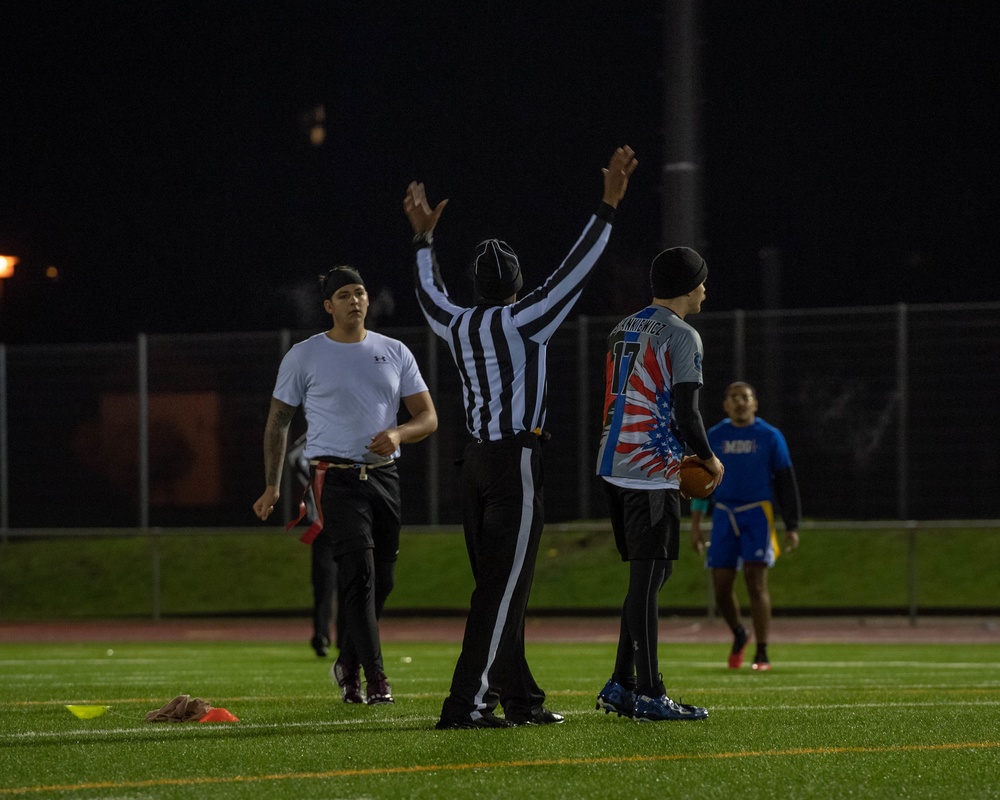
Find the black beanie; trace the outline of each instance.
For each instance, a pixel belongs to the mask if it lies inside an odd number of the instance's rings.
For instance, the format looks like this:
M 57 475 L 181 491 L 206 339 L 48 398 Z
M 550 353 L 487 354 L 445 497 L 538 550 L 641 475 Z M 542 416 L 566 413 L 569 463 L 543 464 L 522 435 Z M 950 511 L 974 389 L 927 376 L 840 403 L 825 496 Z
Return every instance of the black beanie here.
M 484 301 L 490 303 L 501 303 L 509 297 L 515 294 L 522 288 L 523 280 L 517 256 L 506 242 L 496 239 L 488 239 L 477 245 L 472 267 L 475 292 Z
M 699 286 L 707 277 L 708 269 L 705 261 L 698 253 L 688 247 L 674 247 L 662 251 L 653 260 L 650 272 L 650 281 L 654 298 L 669 299 L 685 295 Z
M 339 266 L 331 269 L 325 275 L 320 277 L 320 289 L 324 299 L 328 299 L 340 288 L 346 285 L 355 284 L 359 284 L 364 285 L 364 282 L 358 271 L 348 266 Z

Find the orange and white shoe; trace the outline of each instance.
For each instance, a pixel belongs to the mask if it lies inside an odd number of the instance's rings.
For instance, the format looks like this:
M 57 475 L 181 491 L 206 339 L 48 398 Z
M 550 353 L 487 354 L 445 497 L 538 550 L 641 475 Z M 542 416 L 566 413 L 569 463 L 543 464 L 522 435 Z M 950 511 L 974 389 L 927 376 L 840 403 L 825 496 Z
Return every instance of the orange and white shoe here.
M 728 667 L 731 669 L 739 669 L 743 663 L 744 655 L 744 651 L 750 638 L 750 633 L 741 626 L 735 630 L 733 645 L 728 660 Z

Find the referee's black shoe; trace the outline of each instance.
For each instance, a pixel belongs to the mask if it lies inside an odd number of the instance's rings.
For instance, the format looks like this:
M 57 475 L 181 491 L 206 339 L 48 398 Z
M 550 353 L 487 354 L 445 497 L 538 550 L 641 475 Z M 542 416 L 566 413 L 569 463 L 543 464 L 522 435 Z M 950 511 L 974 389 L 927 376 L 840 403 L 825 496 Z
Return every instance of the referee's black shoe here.
M 488 711 L 483 711 L 475 720 L 471 716 L 458 718 L 448 717 L 442 717 L 434 727 L 438 730 L 471 729 L 506 728 L 515 727 L 516 723 L 496 716 Z
M 533 707 L 527 714 L 517 713 L 505 713 L 506 719 L 512 722 L 516 725 L 542 725 L 559 724 L 565 721 L 565 717 L 542 706 Z

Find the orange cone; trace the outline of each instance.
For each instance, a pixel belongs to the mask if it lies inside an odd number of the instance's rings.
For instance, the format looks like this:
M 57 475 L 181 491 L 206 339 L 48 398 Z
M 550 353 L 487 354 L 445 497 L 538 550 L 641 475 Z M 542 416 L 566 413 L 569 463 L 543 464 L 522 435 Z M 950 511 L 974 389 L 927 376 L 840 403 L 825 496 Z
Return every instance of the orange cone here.
M 202 723 L 217 722 L 237 722 L 240 720 L 224 708 L 213 708 L 197 721 Z

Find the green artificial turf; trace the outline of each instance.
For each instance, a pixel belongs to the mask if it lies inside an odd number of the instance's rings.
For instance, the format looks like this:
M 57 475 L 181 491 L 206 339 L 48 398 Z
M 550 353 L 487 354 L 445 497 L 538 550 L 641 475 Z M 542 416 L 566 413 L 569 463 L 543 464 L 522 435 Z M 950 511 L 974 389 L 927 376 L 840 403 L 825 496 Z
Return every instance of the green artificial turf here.
M 718 645 L 663 644 L 660 664 L 670 694 L 710 708 L 705 722 L 637 723 L 595 711 L 594 698 L 612 670 L 613 644 L 529 644 L 528 655 L 537 679 L 549 691 L 548 705 L 568 715 L 564 725 L 488 731 L 433 731 L 458 650 L 458 642 L 394 643 L 385 646 L 385 661 L 398 703 L 387 707 L 345 706 L 326 675 L 329 664 L 305 652 L 301 644 L 175 643 L 139 644 L 110 641 L 93 644 L 12 644 L 0 649 L 0 797 L 151 798 L 585 798 L 681 797 L 686 798 L 996 798 L 1000 768 L 1000 647 L 987 645 L 846 645 L 790 644 L 772 648 L 773 672 L 728 671 Z M 146 723 L 144 714 L 183 692 L 235 713 L 238 724 Z M 108 704 L 110 711 L 97 719 L 79 720 L 65 709 L 65 704 Z
M 14 538 L 0 545 L 0 620 L 66 619 L 229 614 L 298 614 L 311 607 L 309 548 L 279 528 L 265 532 L 261 528 L 227 532 L 169 531 L 126 538 L 108 535 Z M 777 613 L 799 609 L 910 609 L 910 532 L 900 530 L 804 530 L 801 549 L 781 556 L 770 574 L 772 600 Z M 620 609 L 628 574 L 619 558 L 609 530 L 545 531 L 538 556 L 530 606 L 531 610 L 611 610 Z M 995 582 L 1000 570 L 1000 530 L 940 529 L 913 533 L 916 598 L 921 609 L 996 609 Z M 467 606 L 472 584 L 461 532 L 416 533 L 403 531 L 394 590 L 387 603 L 387 614 L 443 609 L 462 612 Z M 708 576 L 700 558 L 691 550 L 685 530 L 680 557 L 662 601 L 665 611 L 704 612 L 709 602 Z M 740 599 L 746 604 L 745 589 L 737 582 Z M 159 565 L 159 582 L 154 581 L 154 563 Z

